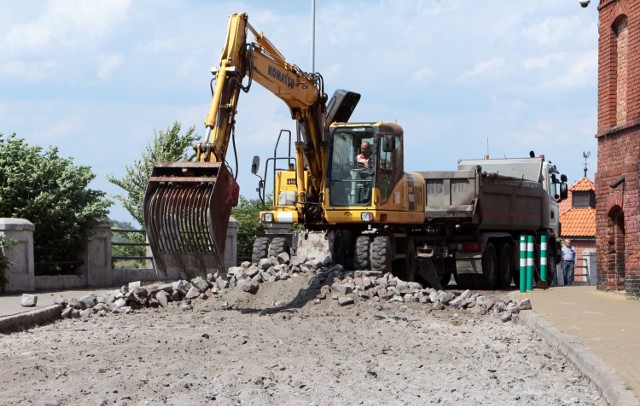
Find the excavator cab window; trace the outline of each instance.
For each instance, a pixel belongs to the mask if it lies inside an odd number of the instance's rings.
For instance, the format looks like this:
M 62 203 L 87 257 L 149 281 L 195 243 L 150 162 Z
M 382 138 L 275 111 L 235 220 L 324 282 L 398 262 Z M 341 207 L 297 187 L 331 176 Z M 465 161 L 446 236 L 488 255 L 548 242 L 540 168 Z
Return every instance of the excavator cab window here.
M 403 175 L 402 134 L 382 134 L 380 138 L 381 149 L 379 153 L 379 166 L 378 175 L 376 181 L 376 185 L 380 192 L 380 204 L 384 204 L 388 201 L 394 186 Z
M 376 174 L 376 155 L 377 147 L 374 129 L 370 127 L 341 127 L 334 130 L 332 140 L 330 163 L 330 178 L 329 182 L 330 192 L 330 203 L 334 206 L 367 206 L 371 205 L 372 189 Z

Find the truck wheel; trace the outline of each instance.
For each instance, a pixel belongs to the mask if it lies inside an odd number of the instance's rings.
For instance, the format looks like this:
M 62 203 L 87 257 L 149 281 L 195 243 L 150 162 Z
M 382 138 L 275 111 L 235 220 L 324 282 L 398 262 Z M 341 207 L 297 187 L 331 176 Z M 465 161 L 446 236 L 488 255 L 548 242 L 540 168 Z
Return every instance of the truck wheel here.
M 476 288 L 474 282 L 474 275 L 472 274 L 457 274 L 457 272 L 454 276 L 456 283 L 457 284 L 459 289 L 468 289 L 472 290 Z
M 488 290 L 495 290 L 498 276 L 498 258 L 496 249 L 493 243 L 489 242 L 485 248 L 482 259 L 482 273 L 481 277 L 476 279 L 477 288 Z
M 267 257 L 268 252 L 269 238 L 267 237 L 257 237 L 254 241 L 252 251 L 252 262 L 257 263 L 263 258 Z
M 510 288 L 512 282 L 514 270 L 513 256 L 513 252 L 511 244 L 506 243 L 502 245 L 500 256 L 499 280 L 498 287 L 507 289 Z
M 356 240 L 355 248 L 354 263 L 354 268 L 358 270 L 368 270 L 370 265 L 369 259 L 370 255 L 370 241 L 369 236 L 359 236 Z
M 277 256 L 281 253 L 286 252 L 288 253 L 289 249 L 289 242 L 287 238 L 283 237 L 274 237 L 269 245 L 268 256 Z
M 383 272 L 391 272 L 391 247 L 390 238 L 386 236 L 379 236 L 375 237 L 371 248 L 371 270 L 385 273 Z

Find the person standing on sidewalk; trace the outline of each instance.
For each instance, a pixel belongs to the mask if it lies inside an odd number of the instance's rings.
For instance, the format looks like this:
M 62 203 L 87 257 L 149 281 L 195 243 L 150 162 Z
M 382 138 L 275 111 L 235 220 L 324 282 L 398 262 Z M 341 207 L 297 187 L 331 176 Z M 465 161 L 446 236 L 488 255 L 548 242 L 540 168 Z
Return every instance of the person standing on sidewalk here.
M 576 256 L 576 249 L 572 245 L 570 239 L 566 239 L 562 248 L 562 264 L 564 284 L 566 286 L 572 286 L 574 279 L 574 271 Z

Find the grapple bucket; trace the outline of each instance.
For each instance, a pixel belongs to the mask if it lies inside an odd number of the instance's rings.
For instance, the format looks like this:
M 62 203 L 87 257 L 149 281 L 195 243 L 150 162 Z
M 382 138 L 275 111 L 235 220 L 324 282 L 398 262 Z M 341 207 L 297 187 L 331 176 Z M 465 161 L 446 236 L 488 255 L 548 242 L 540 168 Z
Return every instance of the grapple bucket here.
M 191 271 L 197 271 L 202 274 L 219 270 L 223 276 L 226 235 L 232 207 L 237 205 L 239 188 L 224 163 L 178 162 L 156 164 L 149 180 L 144 200 L 144 220 L 157 271 L 164 276 L 184 275 Z

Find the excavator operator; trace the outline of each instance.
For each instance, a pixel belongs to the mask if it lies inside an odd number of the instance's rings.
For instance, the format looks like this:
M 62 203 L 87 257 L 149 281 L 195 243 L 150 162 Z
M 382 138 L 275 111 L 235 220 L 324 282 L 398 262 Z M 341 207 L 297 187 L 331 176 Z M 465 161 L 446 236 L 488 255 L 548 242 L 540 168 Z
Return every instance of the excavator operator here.
M 367 167 L 369 166 L 369 162 L 371 155 L 371 150 L 369 142 L 365 141 L 364 140 L 361 144 L 360 149 L 360 153 L 356 158 L 357 166 L 360 167 Z

